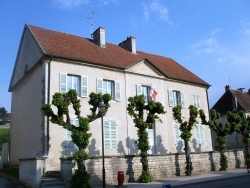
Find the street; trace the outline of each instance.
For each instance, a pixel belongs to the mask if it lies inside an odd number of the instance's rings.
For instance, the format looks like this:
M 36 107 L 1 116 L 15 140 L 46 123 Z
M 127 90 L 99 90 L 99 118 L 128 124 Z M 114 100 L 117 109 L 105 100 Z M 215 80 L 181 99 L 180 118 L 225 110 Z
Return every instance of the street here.
M 249 188 L 250 186 L 250 176 L 243 176 L 235 178 L 230 178 L 213 181 L 194 184 L 190 185 L 181 186 L 177 186 L 175 187 L 192 188 L 236 188 L 234 187 L 243 188 Z
M 0 178 L 0 188 L 25 188 L 23 186 L 19 185 L 15 182 L 9 181 L 8 180 L 1 177 Z

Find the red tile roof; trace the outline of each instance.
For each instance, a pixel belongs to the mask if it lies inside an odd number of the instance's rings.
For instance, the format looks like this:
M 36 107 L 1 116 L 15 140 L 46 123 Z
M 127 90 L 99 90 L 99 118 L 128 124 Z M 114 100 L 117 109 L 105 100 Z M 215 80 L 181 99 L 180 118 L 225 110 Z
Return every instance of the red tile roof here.
M 121 47 L 110 43 L 106 43 L 106 49 L 99 46 L 91 39 L 81 37 L 63 33 L 45 29 L 40 28 L 30 25 L 25 25 L 31 32 L 38 44 L 39 44 L 45 55 L 53 56 L 59 58 L 73 60 L 110 67 L 112 67 L 124 70 L 129 67 L 143 60 L 147 60 L 159 71 L 166 77 L 169 78 L 188 82 L 206 86 L 209 87 L 209 84 L 191 72 L 175 61 L 173 59 L 153 54 L 137 51 L 137 54 L 133 54 Z

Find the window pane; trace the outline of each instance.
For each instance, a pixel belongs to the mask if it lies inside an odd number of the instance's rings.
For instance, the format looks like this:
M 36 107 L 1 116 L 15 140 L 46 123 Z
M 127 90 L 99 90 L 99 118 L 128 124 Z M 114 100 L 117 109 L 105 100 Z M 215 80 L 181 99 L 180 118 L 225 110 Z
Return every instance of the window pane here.
M 69 91 L 71 89 L 77 90 L 76 91 L 79 97 L 80 93 L 80 77 L 71 75 L 67 75 L 67 91 Z
M 107 93 L 111 95 L 113 100 L 114 96 L 114 82 L 112 81 L 107 80 L 103 80 L 103 94 L 106 94 Z
M 142 90 L 142 95 L 144 95 L 145 104 L 146 103 L 148 103 L 149 99 L 149 87 L 147 86 L 141 86 Z

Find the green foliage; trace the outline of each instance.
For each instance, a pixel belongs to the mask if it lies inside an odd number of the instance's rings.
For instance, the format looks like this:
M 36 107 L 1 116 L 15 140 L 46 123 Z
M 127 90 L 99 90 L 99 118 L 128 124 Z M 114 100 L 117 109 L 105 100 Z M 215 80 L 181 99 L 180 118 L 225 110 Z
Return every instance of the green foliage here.
M 91 188 L 91 186 L 89 182 L 88 181 L 90 177 L 90 174 L 86 171 L 76 171 L 76 173 L 72 176 L 71 183 L 71 187 L 74 188 Z
M 135 122 L 135 127 L 139 129 L 137 130 L 138 140 L 138 145 L 137 143 L 138 149 L 142 152 L 140 152 L 142 167 L 143 171 L 142 172 L 141 178 L 143 182 L 150 182 L 149 179 L 150 181 L 148 170 L 148 161 L 147 156 L 148 156 L 147 152 L 150 148 L 150 146 L 148 140 L 148 134 L 146 130 L 148 128 L 155 125 L 155 122 L 158 120 L 160 123 L 161 121 L 159 114 L 165 114 L 164 108 L 162 104 L 159 102 L 153 101 L 149 101 L 148 104 L 145 104 L 144 96 L 142 95 L 138 95 L 140 96 L 129 97 L 128 102 L 129 102 L 127 108 L 128 113 L 133 119 L 134 124 Z
M 10 129 L 8 128 L 1 128 L 0 131 L 0 150 L 1 152 L 3 142 L 8 142 L 10 139 Z
M 74 160 L 78 162 L 78 163 L 86 160 L 89 158 L 89 154 L 84 151 L 76 151 L 73 156 Z
M 154 181 L 153 180 L 153 179 L 149 172 L 147 171 L 142 171 L 142 173 L 138 179 L 138 182 L 141 183 L 146 183 Z
M 98 94 L 92 92 L 89 96 L 89 103 L 92 107 L 90 108 L 91 114 L 86 116 L 85 118 L 81 116 L 81 112 L 80 110 L 81 106 L 80 101 L 78 98 L 77 92 L 74 90 L 69 90 L 68 92 L 63 94 L 61 93 L 55 93 L 52 98 L 52 105 L 57 108 L 57 113 L 54 113 L 50 104 L 46 104 L 42 105 L 41 110 L 45 116 L 49 117 L 51 122 L 59 125 L 68 130 L 72 132 L 71 136 L 74 143 L 78 146 L 79 150 L 74 153 L 73 158 L 77 162 L 78 170 L 76 174 L 72 178 L 72 183 L 73 187 L 81 188 L 82 187 L 90 187 L 88 180 L 90 176 L 89 175 L 86 170 L 85 162 L 84 161 L 88 159 L 89 155 L 85 151 L 89 144 L 89 140 L 92 134 L 87 132 L 91 129 L 90 128 L 89 123 L 95 120 L 103 115 L 105 115 L 109 107 L 110 107 L 109 102 L 111 100 L 111 96 L 108 94 L 103 95 L 98 93 Z M 73 125 L 70 118 L 69 108 L 71 104 L 79 121 L 79 126 Z M 98 106 L 102 99 L 106 105 L 104 113 L 97 112 Z
M 180 106 L 176 106 L 172 109 L 173 113 L 173 117 L 176 122 L 180 124 L 179 128 L 181 132 L 181 133 L 180 137 L 184 140 L 185 148 L 184 148 L 186 156 L 186 175 L 191 175 L 193 169 L 191 160 L 190 155 L 190 153 L 189 142 L 192 136 L 192 134 L 191 132 L 193 128 L 197 123 L 196 119 L 198 115 L 198 110 L 195 106 L 191 105 L 189 107 L 189 120 L 187 121 L 183 121 L 182 112 L 181 114 L 182 107 Z
M 218 121 L 220 117 L 220 113 L 213 109 L 211 111 L 211 120 L 209 121 L 206 120 L 206 117 L 203 110 L 200 110 L 199 112 L 202 123 L 209 126 L 211 130 L 213 130 L 216 134 L 217 138 L 216 140 L 218 144 L 218 150 L 220 153 L 220 163 L 221 167 L 220 170 L 222 171 L 226 171 L 228 166 L 228 162 L 227 158 L 225 154 L 226 148 L 226 143 L 227 143 L 226 139 L 226 135 L 231 134 L 235 131 L 236 125 L 235 123 L 230 123 L 228 122 L 224 124 Z M 232 119 L 230 119 L 235 117 L 228 117 L 228 121 L 232 121 Z
M 245 146 L 245 163 L 248 170 L 250 167 L 250 130 L 250 116 L 246 117 L 245 113 L 242 111 L 237 112 L 239 113 L 229 112 L 231 111 L 227 112 L 227 119 L 229 123 L 232 127 L 235 127 L 235 130 L 237 133 L 242 135 L 242 140 Z
M 7 112 L 5 108 L 3 107 L 1 107 L 0 110 L 0 125 L 2 125 L 6 123 L 7 121 Z

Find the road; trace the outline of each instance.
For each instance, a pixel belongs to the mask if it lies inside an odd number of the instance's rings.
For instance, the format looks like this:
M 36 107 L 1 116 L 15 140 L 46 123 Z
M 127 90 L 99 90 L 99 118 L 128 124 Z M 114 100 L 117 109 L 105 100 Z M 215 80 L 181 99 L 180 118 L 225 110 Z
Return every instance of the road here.
M 230 178 L 224 179 L 213 181 L 200 183 L 196 184 L 182 186 L 180 187 L 187 188 L 236 188 L 234 187 L 241 188 L 249 188 L 250 186 L 250 176 L 243 176 L 235 178 Z M 177 187 L 179 187 L 178 185 Z
M 24 188 L 24 187 L 19 185 L 15 182 L 9 181 L 8 180 L 1 177 L 0 178 L 0 188 Z

